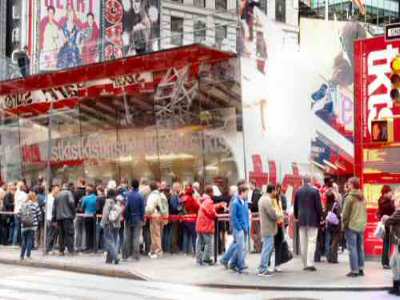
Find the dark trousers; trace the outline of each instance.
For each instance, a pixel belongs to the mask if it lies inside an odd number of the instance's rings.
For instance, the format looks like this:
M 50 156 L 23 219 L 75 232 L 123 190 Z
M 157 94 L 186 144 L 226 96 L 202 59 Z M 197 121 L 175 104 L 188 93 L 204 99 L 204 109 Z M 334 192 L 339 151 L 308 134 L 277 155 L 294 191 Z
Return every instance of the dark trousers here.
M 35 232 L 34 230 L 23 230 L 21 233 L 21 252 L 20 257 L 23 258 L 25 257 L 25 252 L 26 254 L 29 259 L 30 258 L 34 240 Z
M 341 232 L 339 227 L 328 227 L 326 233 L 326 251 L 327 261 L 331 263 L 337 263 L 338 261 L 338 251 L 339 245 L 341 242 L 341 238 L 342 232 Z
M 136 259 L 138 260 L 140 257 L 140 236 L 142 233 L 142 222 L 131 225 L 129 225 L 125 224 L 125 237 L 123 249 L 123 258 L 126 259 L 131 256 Z
M 323 228 L 318 228 L 318 232 L 317 239 L 316 247 L 314 257 L 314 262 L 321 262 L 321 256 L 323 256 L 325 252 L 325 229 Z
M 60 220 L 56 223 L 58 223 L 59 235 L 59 240 L 60 252 L 64 254 L 65 248 L 66 246 L 67 248 L 69 253 L 74 253 L 74 227 L 73 220 L 71 219 L 63 219 L 65 220 Z
M 46 251 L 47 253 L 53 250 L 54 248 L 55 243 L 57 239 L 59 231 L 57 226 L 51 222 L 48 222 L 47 231 L 47 240 Z
M 95 218 L 89 217 L 87 218 L 85 218 L 85 222 L 86 238 L 86 250 L 94 250 L 94 246 L 95 230 Z
M 282 254 L 281 245 L 285 238 L 283 228 L 282 226 L 278 226 L 278 230 L 276 235 L 274 237 L 274 242 L 275 260 L 275 267 L 277 267 L 281 264 L 282 258 L 281 260 Z
M 390 240 L 390 229 L 389 227 L 385 227 L 385 232 L 383 240 L 383 250 L 381 260 L 382 265 L 389 265 L 391 245 Z
M 144 246 L 144 250 L 146 254 L 150 252 L 151 243 L 150 228 L 149 222 L 148 220 L 143 228 L 143 236 Z

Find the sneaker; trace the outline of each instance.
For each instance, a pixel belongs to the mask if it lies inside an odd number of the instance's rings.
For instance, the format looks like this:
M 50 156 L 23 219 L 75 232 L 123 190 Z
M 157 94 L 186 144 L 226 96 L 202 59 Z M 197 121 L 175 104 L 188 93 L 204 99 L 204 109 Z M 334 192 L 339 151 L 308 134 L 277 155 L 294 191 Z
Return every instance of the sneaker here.
M 156 259 L 159 257 L 155 254 L 151 254 L 150 257 L 152 259 Z
M 206 264 L 210 265 L 210 266 L 215 264 L 214 261 L 210 260 L 204 260 L 203 263 Z
M 358 276 L 364 276 L 365 275 L 363 270 L 359 270 Z
M 268 271 L 264 271 L 266 272 L 260 272 L 256 275 L 258 276 L 263 277 L 270 277 L 274 274 Z
M 273 271 L 273 272 L 278 273 L 283 271 L 280 269 L 281 268 L 275 267 Z
M 351 272 L 346 275 L 346 276 L 350 278 L 354 278 L 360 276 L 358 275 L 360 274 Z
M 383 265 L 383 269 L 388 270 L 392 268 L 388 265 Z
M 221 262 L 219 263 L 225 267 L 225 269 L 228 269 L 229 265 L 228 267 L 228 262 L 225 262 L 225 261 L 221 259 L 219 262 Z

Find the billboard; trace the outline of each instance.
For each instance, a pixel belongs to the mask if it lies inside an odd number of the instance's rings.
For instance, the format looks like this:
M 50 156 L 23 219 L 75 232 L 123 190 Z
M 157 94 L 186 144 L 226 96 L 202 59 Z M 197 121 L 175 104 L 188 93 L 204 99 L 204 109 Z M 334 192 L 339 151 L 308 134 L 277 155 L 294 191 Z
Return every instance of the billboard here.
M 393 143 L 400 143 L 400 119 L 393 117 L 400 114 L 400 105 L 392 100 L 390 93 L 392 89 L 392 84 L 389 77 L 392 72 L 391 68 L 391 64 L 394 58 L 400 54 L 400 41 L 386 42 L 384 36 L 373 38 L 355 42 L 356 70 L 356 93 L 357 101 L 356 105 L 360 131 L 360 142 L 366 145 L 371 144 L 376 132 L 376 126 L 373 126 L 373 121 L 387 119 L 393 121 Z
M 47 0 L 40 0 L 40 15 L 38 53 L 39 65 L 39 71 L 51 71 L 61 69 L 75 67 L 84 64 L 95 63 L 99 61 L 100 55 L 100 49 L 99 44 L 101 35 L 99 26 L 100 22 L 100 1 L 90 0 L 67 0 L 63 1 Z
M 105 26 L 104 30 L 105 42 L 104 57 L 107 60 L 128 56 L 142 54 L 148 52 L 159 50 L 160 24 L 160 4 L 159 0 L 106 0 L 103 13 Z

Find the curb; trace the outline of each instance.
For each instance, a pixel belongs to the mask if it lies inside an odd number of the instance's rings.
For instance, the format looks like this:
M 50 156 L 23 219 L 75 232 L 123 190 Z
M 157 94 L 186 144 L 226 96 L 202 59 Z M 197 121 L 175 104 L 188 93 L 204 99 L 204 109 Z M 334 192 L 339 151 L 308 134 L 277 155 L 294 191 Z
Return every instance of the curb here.
M 310 291 L 333 292 L 358 292 L 381 291 L 386 291 L 391 287 L 385 286 L 308 286 L 286 285 L 278 286 L 256 285 L 243 285 L 221 284 L 200 284 L 180 283 L 163 281 L 164 283 L 171 284 L 178 284 L 186 286 L 191 286 L 214 289 L 246 290 L 261 291 Z M 112 270 L 83 266 L 31 261 L 21 261 L 18 259 L 4 259 L 0 258 L 0 264 L 22 266 L 43 269 L 48 269 L 64 271 L 101 276 L 134 280 L 139 281 L 151 281 L 153 279 L 141 274 L 128 271 L 118 270 L 114 269 Z
M 28 261 L 22 261 L 15 259 L 0 259 L 0 264 L 22 266 L 36 268 L 58 270 L 78 273 L 110 277 L 128 279 L 140 281 L 147 281 L 150 279 L 143 276 L 145 275 L 119 270 L 109 270 L 98 268 L 83 266 L 78 266 L 63 264 L 58 264 L 42 262 Z
M 219 289 L 243 290 L 266 291 L 309 291 L 332 292 L 359 292 L 382 291 L 387 291 L 391 287 L 383 286 L 364 286 L 366 287 L 358 286 L 289 286 L 267 286 L 245 285 L 217 284 L 195 284 L 194 286 L 206 288 Z

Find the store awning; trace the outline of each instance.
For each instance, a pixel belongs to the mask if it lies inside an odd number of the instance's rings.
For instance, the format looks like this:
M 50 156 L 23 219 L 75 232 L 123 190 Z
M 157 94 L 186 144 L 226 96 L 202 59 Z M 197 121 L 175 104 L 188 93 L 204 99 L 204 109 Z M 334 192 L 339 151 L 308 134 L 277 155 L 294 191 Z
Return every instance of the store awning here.
M 129 74 L 147 72 L 156 72 L 165 70 L 174 67 L 178 68 L 189 64 L 198 65 L 201 63 L 225 60 L 234 57 L 235 54 L 214 49 L 198 44 L 187 46 L 149 53 L 144 55 L 123 58 L 121 59 L 89 65 L 48 73 L 36 75 L 21 79 L 0 82 L 0 95 L 4 95 L 18 93 L 20 94 L 25 92 L 70 84 L 74 84 L 87 81 L 120 76 L 125 74 Z

